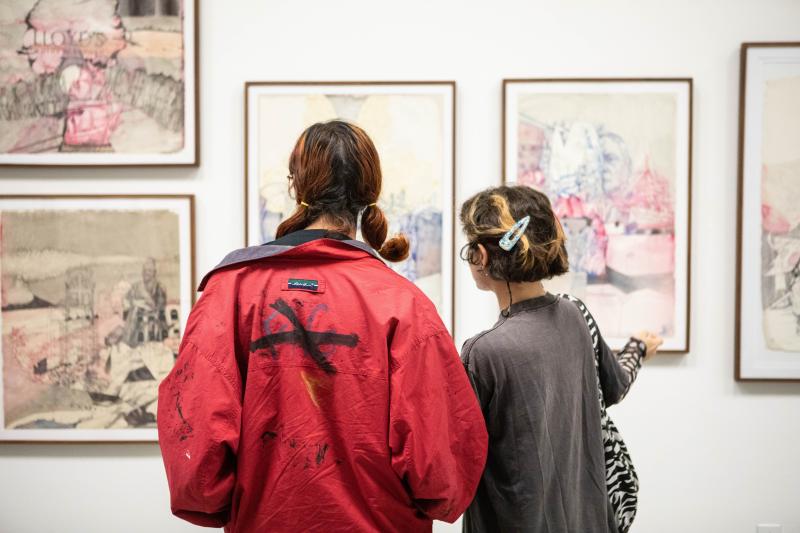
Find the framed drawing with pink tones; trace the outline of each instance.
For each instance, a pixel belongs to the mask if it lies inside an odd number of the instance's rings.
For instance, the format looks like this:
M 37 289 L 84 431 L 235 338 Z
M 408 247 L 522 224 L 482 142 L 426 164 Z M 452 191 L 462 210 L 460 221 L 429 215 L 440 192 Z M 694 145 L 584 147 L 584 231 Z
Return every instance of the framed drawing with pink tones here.
M 0 196 L 0 277 L 2 342 L 0 346 L 0 441 L 155 441 L 158 385 L 173 366 L 194 295 L 193 226 L 193 195 L 157 196 Z
M 300 134 L 312 124 L 336 119 L 350 122 L 363 128 L 374 142 L 379 153 L 383 180 L 379 204 L 389 220 L 389 233 L 405 232 L 411 242 L 409 259 L 389 266 L 416 284 L 433 302 L 452 333 L 454 325 L 454 260 L 455 120 L 455 81 L 367 81 L 362 82 L 247 82 L 245 86 L 245 234 L 246 245 L 258 245 L 273 240 L 279 223 L 294 211 L 298 203 L 290 193 L 287 181 L 289 156 Z
M 198 165 L 197 0 L 7 0 L 0 13 L 0 166 L 147 166 L 160 165 L 193 166 Z
M 653 330 L 665 338 L 664 352 L 684 353 L 689 351 L 692 94 L 692 79 L 504 79 L 503 172 L 505 181 L 535 187 L 547 193 L 567 235 L 570 273 L 546 283 L 552 292 L 567 292 L 582 299 L 592 311 L 609 346 L 620 348 L 630 336 L 643 329 Z
M 800 381 L 800 42 L 790 43 L 743 43 L 741 52 L 740 93 L 737 302 L 735 347 L 736 353 L 736 379 L 742 381 Z

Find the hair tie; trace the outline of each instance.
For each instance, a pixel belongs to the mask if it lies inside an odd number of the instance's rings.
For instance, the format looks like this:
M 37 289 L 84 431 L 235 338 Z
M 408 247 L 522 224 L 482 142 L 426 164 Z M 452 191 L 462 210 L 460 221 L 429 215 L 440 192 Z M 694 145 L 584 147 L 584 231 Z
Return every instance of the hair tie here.
M 377 202 L 373 203 L 372 203 L 367 206 L 368 207 L 373 207 L 377 206 Z
M 514 224 L 510 230 L 503 236 L 499 243 L 500 248 L 508 252 L 514 247 L 521 238 L 528 226 L 530 221 L 530 216 L 525 216 Z
M 303 201 L 302 202 L 301 200 L 300 205 L 306 208 L 308 208 L 310 207 L 309 204 Z

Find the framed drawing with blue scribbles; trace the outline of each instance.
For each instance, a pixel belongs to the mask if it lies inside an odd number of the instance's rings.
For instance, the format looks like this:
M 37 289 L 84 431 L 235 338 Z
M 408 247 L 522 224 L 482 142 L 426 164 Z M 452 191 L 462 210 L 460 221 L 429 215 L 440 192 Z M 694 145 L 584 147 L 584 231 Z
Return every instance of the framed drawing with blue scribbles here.
M 664 352 L 686 353 L 689 349 L 692 96 L 692 79 L 504 79 L 503 180 L 537 188 L 548 194 L 567 235 L 570 273 L 547 283 L 550 291 L 567 292 L 582 299 L 592 311 L 609 346 L 620 349 L 628 337 L 645 328 L 658 333 L 665 339 Z
M 453 331 L 454 238 L 454 162 L 455 82 L 248 82 L 245 87 L 245 237 L 247 245 L 256 245 L 273 240 L 279 223 L 295 210 L 296 202 L 289 194 L 287 179 L 289 156 L 300 134 L 314 123 L 337 119 L 346 120 L 363 128 L 374 142 L 380 157 L 383 181 L 380 205 L 389 220 L 389 234 L 404 232 L 411 241 L 410 259 L 390 266 L 420 287 L 436 306 L 444 322 Z
M 156 441 L 158 386 L 174 364 L 194 295 L 193 224 L 193 195 L 135 196 L 0 196 L 0 291 L 2 295 L 0 360 L 3 368 L 0 383 L 0 441 Z
M 0 166 L 195 166 L 199 164 L 198 86 L 197 82 L 198 0 L 4 0 L 0 17 Z
M 735 378 L 740 381 L 800 381 L 800 42 L 774 43 L 743 43 L 741 50 L 739 138 L 738 248 L 735 349 L 736 363 Z

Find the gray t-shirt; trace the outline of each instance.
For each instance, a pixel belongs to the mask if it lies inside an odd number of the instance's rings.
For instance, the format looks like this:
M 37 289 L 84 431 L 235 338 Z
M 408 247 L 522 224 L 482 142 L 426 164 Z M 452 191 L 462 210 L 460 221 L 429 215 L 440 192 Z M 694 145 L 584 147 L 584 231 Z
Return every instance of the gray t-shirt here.
M 464 532 L 545 532 L 616 533 L 616 527 L 607 496 L 595 360 L 592 340 L 584 318 L 574 302 L 549 294 L 514 304 L 506 318 L 502 316 L 493 328 L 465 342 L 462 358 L 479 400 L 489 432 L 489 450 L 486 468 L 474 500 L 464 517 Z M 600 338 L 600 380 L 607 404 L 611 405 L 623 397 L 635 376 L 627 372 Z

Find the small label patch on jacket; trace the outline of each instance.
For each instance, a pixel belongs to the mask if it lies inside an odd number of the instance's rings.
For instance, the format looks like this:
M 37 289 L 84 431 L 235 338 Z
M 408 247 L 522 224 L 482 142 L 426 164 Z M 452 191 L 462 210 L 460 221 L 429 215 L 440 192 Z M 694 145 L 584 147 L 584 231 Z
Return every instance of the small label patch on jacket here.
M 298 290 L 317 293 L 321 293 L 324 292 L 324 282 L 320 280 L 303 279 L 295 278 L 290 278 L 286 283 L 284 290 Z

